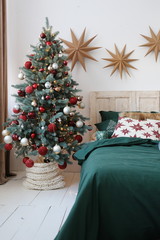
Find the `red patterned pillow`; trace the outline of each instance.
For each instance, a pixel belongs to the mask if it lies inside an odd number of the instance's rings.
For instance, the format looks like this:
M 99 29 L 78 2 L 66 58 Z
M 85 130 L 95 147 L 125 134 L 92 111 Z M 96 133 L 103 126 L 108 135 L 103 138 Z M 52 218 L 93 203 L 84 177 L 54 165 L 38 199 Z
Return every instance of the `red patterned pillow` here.
M 160 121 L 142 120 L 136 120 L 136 119 L 121 117 L 123 118 L 119 118 L 118 122 L 112 135 L 112 138 L 119 137 L 134 137 L 146 139 L 159 140 L 160 138 Z

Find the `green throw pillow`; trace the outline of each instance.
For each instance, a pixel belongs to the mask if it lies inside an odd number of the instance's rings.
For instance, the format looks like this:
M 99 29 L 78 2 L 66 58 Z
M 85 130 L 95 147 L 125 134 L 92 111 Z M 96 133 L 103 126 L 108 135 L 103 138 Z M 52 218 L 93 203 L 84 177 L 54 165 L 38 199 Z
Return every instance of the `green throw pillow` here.
M 99 140 L 108 138 L 108 134 L 107 131 L 96 131 L 96 140 Z
M 95 124 L 95 125 L 99 131 L 106 131 L 106 133 L 108 136 L 108 138 L 110 138 L 114 131 L 115 127 L 117 123 L 117 122 L 116 118 L 115 120 L 106 120 L 100 123 Z
M 114 120 L 118 121 L 119 113 L 120 112 L 110 111 L 99 111 L 100 115 L 101 115 L 102 121 L 109 120 L 111 120 L 116 121 Z

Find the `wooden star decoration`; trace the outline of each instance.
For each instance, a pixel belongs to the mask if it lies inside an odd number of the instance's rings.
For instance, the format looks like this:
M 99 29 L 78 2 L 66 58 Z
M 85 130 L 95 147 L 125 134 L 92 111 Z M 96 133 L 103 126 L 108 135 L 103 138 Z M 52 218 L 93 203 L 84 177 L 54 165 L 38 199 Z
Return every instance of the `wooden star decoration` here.
M 117 53 L 112 53 L 112 52 L 106 49 L 108 53 L 113 57 L 111 58 L 104 58 L 102 59 L 108 61 L 112 62 L 103 68 L 112 67 L 112 66 L 114 67 L 112 72 L 110 76 L 117 70 L 119 71 L 121 79 L 122 79 L 122 74 L 124 70 L 130 77 L 129 71 L 128 73 L 128 68 L 137 69 L 131 65 L 130 62 L 136 61 L 139 59 L 129 59 L 129 57 L 134 51 L 134 50 L 126 54 L 125 55 L 126 45 L 124 47 L 121 52 L 118 49 L 115 43 L 115 52 Z
M 139 46 L 142 47 L 149 47 L 148 51 L 145 56 L 146 56 L 153 51 L 154 51 L 155 55 L 155 58 L 157 62 L 159 51 L 160 53 L 160 29 L 157 35 L 154 33 L 151 27 L 149 27 L 151 35 L 151 37 L 146 36 L 141 34 L 141 36 L 142 36 L 149 42 L 147 43 Z
M 60 39 L 69 47 L 63 51 L 68 54 L 68 59 L 70 59 L 72 60 L 71 71 L 72 71 L 74 67 L 77 62 L 81 62 L 80 63 L 86 72 L 85 62 L 84 58 L 88 58 L 95 61 L 98 61 L 86 52 L 88 52 L 97 49 L 101 47 L 88 47 L 88 46 L 91 42 L 96 36 L 96 35 L 90 39 L 86 41 L 84 41 L 85 33 L 86 29 L 85 28 L 79 40 L 76 37 L 74 33 L 71 28 L 71 32 L 72 42 L 67 41 L 63 39 Z

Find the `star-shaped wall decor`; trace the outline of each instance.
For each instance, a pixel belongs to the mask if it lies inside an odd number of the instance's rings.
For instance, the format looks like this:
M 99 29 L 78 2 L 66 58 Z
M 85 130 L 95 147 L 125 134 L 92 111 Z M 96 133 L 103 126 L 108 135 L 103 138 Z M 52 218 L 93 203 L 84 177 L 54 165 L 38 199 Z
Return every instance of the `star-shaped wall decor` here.
M 60 39 L 69 47 L 63 51 L 68 54 L 68 59 L 71 59 L 72 61 L 71 71 L 72 71 L 76 63 L 76 62 L 80 62 L 80 63 L 86 72 L 86 70 L 84 58 L 88 58 L 95 61 L 98 61 L 86 52 L 88 52 L 99 48 L 101 47 L 88 47 L 88 46 L 90 43 L 96 36 L 93 37 L 87 41 L 84 41 L 85 33 L 85 28 L 79 40 L 76 37 L 74 33 L 71 28 L 71 32 L 72 42 L 67 41 L 63 39 Z
M 142 36 L 149 42 L 147 43 L 139 46 L 144 47 L 142 46 L 146 47 L 149 47 L 148 51 L 145 56 L 152 52 L 153 50 L 155 54 L 155 58 L 157 62 L 159 51 L 160 53 L 160 29 L 157 35 L 154 33 L 151 27 L 149 27 L 150 29 L 151 37 L 145 36 L 141 34 L 141 36 Z
M 113 66 L 114 67 L 112 72 L 111 75 L 117 70 L 119 71 L 121 77 L 122 79 L 122 74 L 124 70 L 130 77 L 129 71 L 128 73 L 128 68 L 137 69 L 131 65 L 130 62 L 132 62 L 137 60 L 139 59 L 129 59 L 129 57 L 134 51 L 134 50 L 126 54 L 125 55 L 126 45 L 124 47 L 121 52 L 118 49 L 115 43 L 115 52 L 117 53 L 112 53 L 112 52 L 106 49 L 108 53 L 113 57 L 111 58 L 103 58 L 104 60 L 112 62 L 103 68 L 105 68 Z

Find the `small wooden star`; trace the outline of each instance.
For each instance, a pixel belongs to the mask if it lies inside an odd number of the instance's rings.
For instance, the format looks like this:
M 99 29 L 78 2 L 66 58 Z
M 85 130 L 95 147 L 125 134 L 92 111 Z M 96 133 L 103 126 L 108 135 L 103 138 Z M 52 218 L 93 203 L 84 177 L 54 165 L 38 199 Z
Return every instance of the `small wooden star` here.
M 106 49 L 108 53 L 113 57 L 111 58 L 103 58 L 104 60 L 112 62 L 103 68 L 105 68 L 113 66 L 114 68 L 111 74 L 112 75 L 117 69 L 119 72 L 122 79 L 122 74 L 124 70 L 130 77 L 130 75 L 127 68 L 129 68 L 136 69 L 136 68 L 132 66 L 129 62 L 135 61 L 139 59 L 129 59 L 129 57 L 134 51 L 134 50 L 130 52 L 127 54 L 125 54 L 126 44 L 120 53 L 115 43 L 115 49 L 116 53 L 115 54 L 110 51 Z
M 88 46 L 90 43 L 96 36 L 93 37 L 87 41 L 84 41 L 85 33 L 85 28 L 79 40 L 76 37 L 74 33 L 71 28 L 71 30 L 72 42 L 67 41 L 63 39 L 60 39 L 69 47 L 63 51 L 68 54 L 68 59 L 71 59 L 72 61 L 71 71 L 72 71 L 77 61 L 78 63 L 78 60 L 86 72 L 85 61 L 84 63 L 84 58 L 88 58 L 95 61 L 98 61 L 86 52 L 88 52 L 100 48 L 98 47 L 88 47 Z
M 155 54 L 155 58 L 157 62 L 159 51 L 160 53 L 160 29 L 157 35 L 154 33 L 151 27 L 149 27 L 151 35 L 151 37 L 145 36 L 141 34 L 141 36 L 142 36 L 149 42 L 147 43 L 139 46 L 144 47 L 142 46 L 146 47 L 149 47 L 148 51 L 145 56 L 152 52 L 153 50 Z

